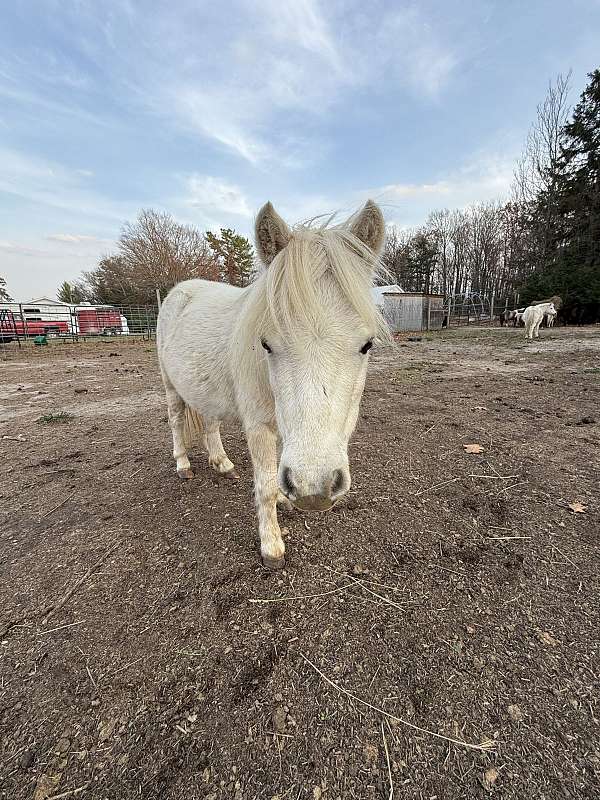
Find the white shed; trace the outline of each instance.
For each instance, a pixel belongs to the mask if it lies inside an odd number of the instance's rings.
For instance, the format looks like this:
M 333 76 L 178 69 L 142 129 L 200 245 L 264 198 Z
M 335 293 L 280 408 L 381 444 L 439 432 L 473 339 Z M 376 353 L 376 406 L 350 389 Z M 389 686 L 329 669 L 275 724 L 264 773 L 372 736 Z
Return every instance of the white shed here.
M 21 311 L 25 320 L 64 320 L 70 323 L 71 312 L 71 308 L 70 304 L 46 297 L 44 297 L 30 300 L 21 304 Z
M 396 294 L 403 293 L 403 290 L 396 284 L 392 285 L 373 287 L 371 291 L 374 302 L 382 312 L 384 305 L 384 295 L 387 293 L 391 293 Z
M 438 330 L 442 328 L 444 312 L 443 308 L 444 296 L 440 294 L 426 294 L 418 292 L 402 292 L 384 291 L 383 296 L 383 316 L 393 333 L 404 331 Z

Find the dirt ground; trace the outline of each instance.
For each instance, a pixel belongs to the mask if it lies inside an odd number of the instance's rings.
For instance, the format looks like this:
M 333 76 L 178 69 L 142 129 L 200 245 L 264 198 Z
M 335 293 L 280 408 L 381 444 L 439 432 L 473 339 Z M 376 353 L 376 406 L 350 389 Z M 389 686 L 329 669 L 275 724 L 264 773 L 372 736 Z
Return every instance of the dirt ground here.
M 0 797 L 184 800 L 389 798 L 448 800 L 468 798 L 596 798 L 600 796 L 600 513 L 600 329 L 553 328 L 532 345 L 513 329 L 466 329 L 400 341 L 396 351 L 375 354 L 350 455 L 354 485 L 346 501 L 327 515 L 286 514 L 287 566 L 280 574 L 263 570 L 258 554 L 249 455 L 237 429 L 224 431 L 224 444 L 241 475 L 238 485 L 212 475 L 200 450 L 194 451 L 195 480 L 177 480 L 153 342 L 113 341 L 32 349 L 0 347 Z M 40 416 L 70 413 L 64 422 L 37 423 Z M 467 443 L 483 446 L 481 455 L 465 452 Z

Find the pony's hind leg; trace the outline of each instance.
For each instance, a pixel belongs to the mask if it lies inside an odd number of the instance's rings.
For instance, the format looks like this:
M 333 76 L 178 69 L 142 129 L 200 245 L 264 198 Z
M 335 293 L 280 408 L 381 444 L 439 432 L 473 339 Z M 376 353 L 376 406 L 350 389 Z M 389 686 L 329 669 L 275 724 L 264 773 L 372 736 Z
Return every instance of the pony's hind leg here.
M 204 439 L 205 445 L 208 455 L 209 464 L 214 471 L 221 475 L 235 479 L 239 477 L 235 470 L 234 465 L 228 457 L 223 446 L 220 434 L 220 428 L 221 422 L 217 420 L 205 421 L 205 428 Z
M 182 479 L 191 479 L 193 475 L 187 453 L 185 432 L 185 418 L 186 408 L 185 403 L 168 381 L 164 379 L 168 410 L 168 417 L 173 439 L 173 457 L 176 461 L 178 476 Z

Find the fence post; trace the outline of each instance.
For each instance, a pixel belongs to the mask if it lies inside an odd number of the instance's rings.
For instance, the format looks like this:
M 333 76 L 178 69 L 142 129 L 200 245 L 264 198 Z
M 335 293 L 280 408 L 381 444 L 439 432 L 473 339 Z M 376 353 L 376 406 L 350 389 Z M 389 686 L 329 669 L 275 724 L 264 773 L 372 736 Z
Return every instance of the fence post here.
M 427 297 L 427 331 L 429 331 L 431 327 L 431 297 Z
M 161 301 L 160 292 L 159 288 L 156 288 L 157 305 L 160 312 L 161 306 Z
M 19 303 L 19 313 L 23 326 L 23 328 L 24 338 L 28 337 L 27 322 L 25 316 L 24 318 L 23 308 L 21 303 Z
M 493 320 L 494 318 L 494 310 L 495 294 L 495 290 L 492 294 L 490 308 L 490 325 Z

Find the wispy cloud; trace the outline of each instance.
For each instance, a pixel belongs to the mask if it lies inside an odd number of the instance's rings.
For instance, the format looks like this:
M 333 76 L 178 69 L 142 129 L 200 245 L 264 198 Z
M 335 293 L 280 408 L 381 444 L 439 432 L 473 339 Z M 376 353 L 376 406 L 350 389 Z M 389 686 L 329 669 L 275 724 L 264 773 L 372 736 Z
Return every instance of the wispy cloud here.
M 46 240 L 68 244 L 91 243 L 97 244 L 98 243 L 105 243 L 110 240 L 98 238 L 94 236 L 79 234 L 74 234 L 59 233 L 46 236 Z
M 124 203 L 111 201 L 90 189 L 86 170 L 74 169 L 12 149 L 0 147 L 0 191 L 49 207 L 66 210 L 78 216 L 87 216 L 122 222 L 132 211 Z
M 177 14 L 159 7 L 149 16 L 131 2 L 79 3 L 52 17 L 52 24 L 64 39 L 72 26 L 79 32 L 74 50 L 68 54 L 27 49 L 17 64 L 9 58 L 0 61 L 0 94 L 26 108 L 36 106 L 60 115 L 76 113 L 93 123 L 98 100 L 109 92 L 114 103 L 132 109 L 145 109 L 169 124 L 202 137 L 256 167 L 277 164 L 285 168 L 300 168 L 319 158 L 326 149 L 310 126 L 347 101 L 353 90 L 405 89 L 427 97 L 435 96 L 449 79 L 458 59 L 432 18 L 414 6 L 401 8 L 376 0 L 367 10 L 355 0 L 340 5 L 311 0 L 282 3 L 277 0 L 244 0 L 207 9 L 187 0 L 180 0 Z M 104 113 L 98 122 L 117 125 L 118 115 Z
M 32 247 L 28 245 L 24 245 L 8 241 L 0 240 L 0 251 L 9 254 L 32 257 L 46 257 L 52 254 L 49 251 Z
M 187 199 L 189 205 L 199 208 L 207 214 L 219 216 L 223 214 L 232 215 L 248 218 L 252 216 L 252 211 L 244 194 L 239 187 L 225 180 L 209 176 L 193 174 L 186 181 L 189 193 Z
M 447 208 L 464 208 L 482 202 L 506 200 L 509 194 L 513 175 L 514 157 L 488 149 L 475 153 L 457 168 L 437 176 L 431 182 L 413 183 L 399 182 L 350 190 L 344 193 L 306 195 L 290 193 L 286 201 L 278 210 L 288 222 L 294 223 L 332 214 L 343 220 L 360 208 L 369 197 L 381 205 L 387 222 L 402 227 L 411 227 L 424 223 L 431 210 Z
M 245 4 L 250 17 L 219 56 L 229 64 L 228 77 L 199 83 L 195 71 L 186 70 L 169 83 L 160 83 L 156 101 L 164 108 L 175 111 L 179 121 L 218 143 L 254 166 L 276 161 L 287 167 L 304 166 L 323 151 L 313 136 L 309 147 L 301 138 L 281 134 L 282 128 L 308 129 L 311 119 L 317 121 L 346 100 L 353 90 L 404 91 L 416 93 L 423 99 L 436 97 L 449 80 L 458 62 L 458 56 L 417 8 L 383 10 L 379 13 L 350 15 L 351 23 L 335 12 L 335 7 L 327 6 L 331 21 L 327 18 L 324 5 L 315 0 L 284 4 L 273 0 Z
M 343 60 L 324 14 L 321 4 L 318 0 L 298 0 L 292 3 L 281 3 L 277 0 L 258 0 L 247 4 L 253 13 L 263 20 L 265 40 L 274 39 L 281 42 L 286 42 L 289 47 L 302 49 L 326 63 L 337 72 L 341 72 L 343 68 Z
M 385 207 L 388 221 L 403 226 L 411 226 L 423 223 L 431 210 L 443 208 L 464 208 L 482 202 L 507 199 L 513 178 L 514 159 L 506 155 L 489 152 L 479 152 L 466 161 L 463 166 L 444 175 L 429 183 L 413 184 L 397 183 L 373 188 L 361 193 L 362 196 L 370 195 Z
M 207 90 L 198 89 L 193 86 L 181 86 L 167 90 L 170 108 L 180 117 L 182 123 L 210 138 L 252 164 L 256 164 L 268 158 L 272 151 L 268 144 L 255 135 L 252 130 L 255 111 L 252 107 L 252 100 L 239 88 Z M 231 103 L 234 96 L 236 103 Z
M 290 223 L 337 211 L 342 219 L 372 195 L 384 206 L 388 220 L 401 225 L 418 225 L 435 207 L 458 207 L 508 194 L 514 151 L 508 124 L 521 141 L 544 91 L 550 70 L 572 65 L 581 90 L 595 56 L 600 20 L 598 4 L 580 4 L 577 15 L 563 15 L 558 0 L 524 14 L 510 15 L 501 4 L 332 0 L 232 0 L 226 4 L 176 0 L 169 5 L 129 0 L 38 0 L 32 26 L 30 2 L 3 3 L 0 36 L 0 246 L 2 265 L 15 294 L 50 292 L 64 279 L 90 268 L 125 220 L 134 220 L 140 207 L 154 207 L 208 229 L 228 225 L 249 236 L 253 213 L 269 198 Z M 467 157 L 487 142 L 489 149 Z
M 384 82 L 403 85 L 415 92 L 420 93 L 426 97 L 436 97 L 448 82 L 459 61 L 459 55 L 450 42 L 446 41 L 441 31 L 436 31 L 435 20 L 427 16 L 415 6 L 389 11 L 384 17 L 372 40 L 375 62 L 383 68 Z M 369 59 L 371 70 L 374 62 Z

